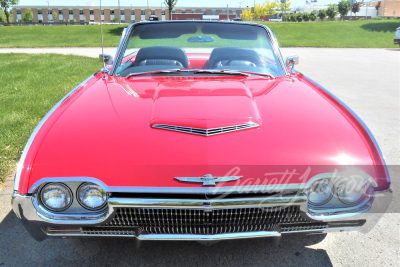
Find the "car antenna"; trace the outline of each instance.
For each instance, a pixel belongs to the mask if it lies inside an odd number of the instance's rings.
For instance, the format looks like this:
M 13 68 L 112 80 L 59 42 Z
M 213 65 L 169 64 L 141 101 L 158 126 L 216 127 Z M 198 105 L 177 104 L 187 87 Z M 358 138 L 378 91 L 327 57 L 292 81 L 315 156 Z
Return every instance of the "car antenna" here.
M 104 54 L 104 50 L 103 35 L 102 23 L 101 14 L 101 0 L 100 1 L 100 18 L 101 34 L 102 50 L 102 54 L 103 70 L 103 79 L 107 78 L 106 77 L 106 70 Z

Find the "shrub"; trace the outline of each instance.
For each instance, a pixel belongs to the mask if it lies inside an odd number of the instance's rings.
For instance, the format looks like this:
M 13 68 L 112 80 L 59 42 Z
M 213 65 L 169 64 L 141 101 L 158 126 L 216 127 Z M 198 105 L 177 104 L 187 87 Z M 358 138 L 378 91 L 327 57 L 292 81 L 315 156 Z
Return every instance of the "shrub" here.
M 314 10 L 310 13 L 309 18 L 311 21 L 315 21 L 317 17 L 316 13 L 318 12 L 315 10 Z
M 292 14 L 291 19 L 292 22 L 296 22 L 297 21 L 296 18 L 296 14 Z
M 326 11 L 326 14 L 330 19 L 334 19 L 337 15 L 338 13 L 338 9 L 336 4 L 330 4 Z
M 373 20 L 383 20 L 383 18 L 381 17 L 374 17 Z
M 366 18 L 362 17 L 357 20 L 366 20 L 364 19 Z
M 304 12 L 303 11 L 302 16 L 303 21 L 309 21 L 310 19 L 310 13 L 306 12 Z
M 327 15 L 326 10 L 324 9 L 320 10 L 319 11 L 318 16 L 323 22 L 324 19 Z
M 302 13 L 300 12 L 298 14 L 297 12 L 295 16 L 296 18 L 297 23 L 298 22 L 302 22 Z

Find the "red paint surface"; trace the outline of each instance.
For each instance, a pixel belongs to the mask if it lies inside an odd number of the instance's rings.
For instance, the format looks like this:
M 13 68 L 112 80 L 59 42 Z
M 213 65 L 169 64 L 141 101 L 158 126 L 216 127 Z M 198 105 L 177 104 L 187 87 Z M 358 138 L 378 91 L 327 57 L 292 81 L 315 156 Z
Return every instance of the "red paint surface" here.
M 374 166 L 382 164 L 373 143 L 354 118 L 328 95 L 301 76 L 290 79 L 283 77 L 272 80 L 262 77 L 209 76 L 185 77 L 161 76 L 157 77 L 139 76 L 128 79 L 113 77 L 103 80 L 97 75 L 65 101 L 53 114 L 38 133 L 27 156 L 20 182 L 19 191 L 25 193 L 39 179 L 49 177 L 64 177 L 85 176 L 99 179 L 109 186 L 182 187 L 201 187 L 201 184 L 182 183 L 173 179 L 178 176 L 197 177 L 210 173 L 217 177 L 225 175 L 234 167 L 240 167 L 239 175 L 243 175 L 241 186 L 265 183 L 266 173 L 295 169 L 301 174 L 309 165 L 312 169 L 309 178 L 315 174 L 334 171 L 327 166 L 338 166 L 337 157 L 344 154 L 352 159 L 352 164 L 373 166 L 366 171 L 374 178 L 381 174 L 376 173 Z M 219 127 L 251 120 L 260 123 L 261 127 L 207 137 L 152 128 L 150 124 L 158 120 L 167 123 L 176 123 L 199 127 Z M 297 183 L 304 182 L 298 174 L 282 183 Z M 234 181 L 223 186 L 235 185 Z

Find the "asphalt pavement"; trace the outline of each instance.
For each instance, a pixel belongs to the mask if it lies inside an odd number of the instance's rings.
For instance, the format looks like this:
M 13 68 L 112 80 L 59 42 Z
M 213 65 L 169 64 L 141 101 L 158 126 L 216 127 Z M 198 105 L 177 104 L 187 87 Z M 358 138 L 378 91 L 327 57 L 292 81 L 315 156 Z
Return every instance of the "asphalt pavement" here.
M 394 197 L 389 209 L 372 231 L 366 234 L 357 232 L 331 233 L 325 236 L 317 235 L 312 236 L 294 235 L 284 235 L 278 248 L 271 239 L 265 238 L 246 240 L 221 241 L 210 246 L 192 242 L 172 242 L 168 241 L 138 242 L 130 238 L 81 238 L 47 239 L 40 243 L 31 238 L 11 210 L 10 200 L 12 192 L 12 178 L 5 184 L 0 192 L 0 266 L 55 266 L 112 265 L 125 266 L 142 265 L 195 266 L 212 265 L 245 266 L 249 265 L 294 266 L 304 265 L 319 266 L 400 266 L 400 217 L 399 212 L 400 166 L 400 50 L 390 49 L 346 49 L 302 48 L 283 48 L 282 53 L 286 56 L 298 54 L 301 62 L 296 68 L 332 92 L 354 110 L 369 127 L 380 145 L 388 165 L 391 174 Z M 96 57 L 101 50 L 100 48 L 48 48 L 47 51 L 38 49 L 20 49 L 21 52 L 52 52 L 74 54 L 79 54 Z M 115 50 L 107 48 L 106 53 L 113 54 Z M 7 51 L 0 48 L 0 53 Z

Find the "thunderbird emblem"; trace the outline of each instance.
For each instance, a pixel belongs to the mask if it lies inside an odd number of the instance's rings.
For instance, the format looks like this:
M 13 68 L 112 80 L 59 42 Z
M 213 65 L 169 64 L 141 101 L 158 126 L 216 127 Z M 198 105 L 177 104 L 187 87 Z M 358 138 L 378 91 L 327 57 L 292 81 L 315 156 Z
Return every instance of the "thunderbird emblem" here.
M 243 176 L 229 176 L 215 177 L 210 174 L 207 174 L 203 176 L 205 177 L 176 177 L 174 178 L 182 182 L 188 182 L 199 183 L 203 183 L 203 186 L 208 185 L 216 185 L 216 182 L 221 182 L 234 181 L 239 179 Z

